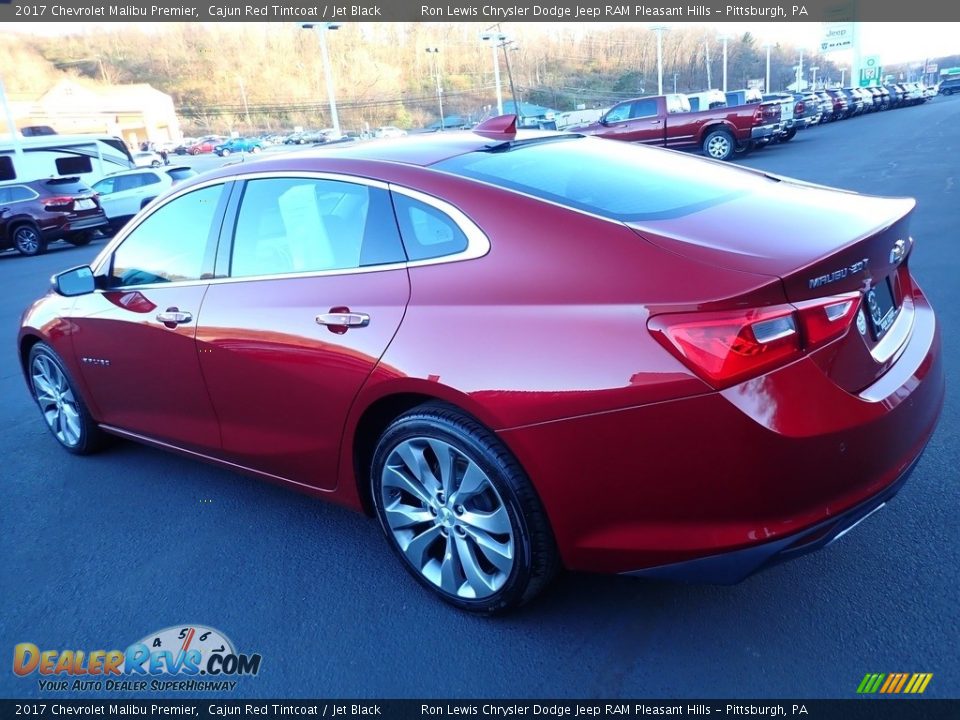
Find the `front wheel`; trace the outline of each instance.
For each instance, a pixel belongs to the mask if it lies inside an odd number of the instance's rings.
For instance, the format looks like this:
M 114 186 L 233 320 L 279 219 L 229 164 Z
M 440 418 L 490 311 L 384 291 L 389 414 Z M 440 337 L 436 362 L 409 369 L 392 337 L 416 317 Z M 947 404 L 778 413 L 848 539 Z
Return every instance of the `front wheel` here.
M 222 157 L 226 157 L 230 155 L 231 151 L 228 149 L 224 149 L 220 151 L 221 158 Z
M 489 431 L 461 412 L 443 405 L 426 404 L 398 417 L 381 436 L 374 454 L 371 476 L 371 496 L 382 528 L 393 551 L 419 583 L 450 604 L 467 611 L 489 615 L 508 610 L 530 601 L 549 583 L 559 567 L 559 557 L 545 511 L 527 476 L 506 447 Z
M 100 448 L 106 437 L 92 418 L 60 358 L 53 349 L 40 341 L 31 348 L 28 359 L 30 387 L 48 428 L 63 448 L 74 454 L 88 454 Z
M 717 130 L 708 134 L 704 140 L 703 145 L 703 150 L 704 154 L 713 159 L 724 161 L 729 160 L 734 153 L 735 145 L 734 139 L 731 133 L 726 130 Z

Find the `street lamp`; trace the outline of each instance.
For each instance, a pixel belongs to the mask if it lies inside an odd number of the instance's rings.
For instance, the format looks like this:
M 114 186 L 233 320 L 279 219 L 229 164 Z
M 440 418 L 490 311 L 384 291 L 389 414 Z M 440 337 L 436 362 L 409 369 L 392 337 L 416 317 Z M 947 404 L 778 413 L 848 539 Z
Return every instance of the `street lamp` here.
M 817 71 L 819 70 L 819 66 L 812 66 L 810 69 L 812 73 L 812 89 L 816 90 L 816 79 Z
M 771 65 L 771 44 L 767 42 L 766 46 L 766 71 L 765 88 L 765 92 L 770 93 L 771 91 L 770 85 Z
M 440 117 L 440 129 L 442 132 L 445 128 L 443 106 L 442 99 L 442 88 L 439 64 L 439 56 L 440 50 L 436 47 L 429 47 L 425 49 L 427 53 L 433 55 L 436 84 Z
M 316 30 L 320 45 L 330 109 L 331 119 L 336 139 L 342 135 L 336 105 L 332 75 L 326 41 L 326 32 L 339 29 L 343 24 L 335 22 L 324 22 L 320 23 L 301 23 L 301 28 L 309 30 Z
M 723 80 L 722 87 L 723 91 L 727 93 L 728 86 L 727 82 L 728 76 L 728 42 L 729 36 L 726 34 L 722 34 L 721 39 L 723 43 L 723 71 L 722 76 Z
M 668 28 L 663 25 L 657 25 L 650 28 L 656 32 L 657 46 L 657 62 L 658 84 L 658 94 L 663 96 L 663 68 L 662 45 L 662 32 Z
M 845 78 L 845 74 L 846 70 L 845 66 L 840 68 L 841 73 L 841 77 L 840 86 L 844 88 L 845 82 L 844 83 Z
M 485 32 L 480 35 L 480 39 L 490 43 L 492 48 L 492 52 L 498 111 L 499 116 L 504 114 L 499 67 L 498 49 L 498 45 L 502 42 L 507 39 L 506 34 L 499 32 Z

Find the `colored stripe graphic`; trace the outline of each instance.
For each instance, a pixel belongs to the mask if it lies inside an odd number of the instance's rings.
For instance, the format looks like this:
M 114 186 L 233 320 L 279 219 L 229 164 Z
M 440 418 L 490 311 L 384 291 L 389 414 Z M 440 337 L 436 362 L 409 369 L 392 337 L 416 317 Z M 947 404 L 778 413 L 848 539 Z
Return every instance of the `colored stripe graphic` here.
M 933 677 L 933 673 L 867 673 L 861 681 L 856 690 L 857 694 L 872 694 L 876 693 L 885 694 L 923 694 Z

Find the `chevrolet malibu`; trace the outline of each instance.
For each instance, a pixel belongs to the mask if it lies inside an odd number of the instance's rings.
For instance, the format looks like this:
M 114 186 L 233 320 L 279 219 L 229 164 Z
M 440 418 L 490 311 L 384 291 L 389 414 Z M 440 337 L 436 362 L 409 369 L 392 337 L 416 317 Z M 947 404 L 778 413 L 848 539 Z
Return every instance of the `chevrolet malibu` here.
M 725 583 L 831 542 L 885 504 L 900 489 L 933 431 L 945 395 L 939 332 L 933 309 L 910 272 L 912 200 L 858 195 L 661 150 L 571 134 L 519 132 L 509 117 L 494 119 L 469 132 L 400 138 L 228 167 L 181 183 L 140 212 L 88 266 L 63 272 L 23 316 L 17 344 L 27 384 L 51 433 L 67 452 L 90 454 L 111 434 L 219 463 L 374 515 L 398 559 L 423 586 L 459 608 L 489 615 L 532 600 L 560 568 Z

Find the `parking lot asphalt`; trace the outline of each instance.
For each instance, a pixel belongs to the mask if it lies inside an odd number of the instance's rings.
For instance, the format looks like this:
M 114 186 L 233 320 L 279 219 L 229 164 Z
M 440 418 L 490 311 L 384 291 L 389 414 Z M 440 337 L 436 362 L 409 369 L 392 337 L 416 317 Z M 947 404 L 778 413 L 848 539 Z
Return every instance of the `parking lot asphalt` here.
M 32 642 L 41 648 L 120 649 L 160 628 L 196 622 L 222 630 L 242 652 L 262 654 L 261 671 L 221 697 L 440 697 L 446 698 L 651 697 L 852 697 L 865 672 L 933 672 L 925 697 L 960 697 L 955 630 L 960 626 L 960 490 L 960 281 L 960 98 L 938 98 L 923 106 L 890 111 L 803 131 L 789 144 L 761 149 L 743 160 L 744 165 L 856 191 L 917 197 L 912 268 L 939 313 L 947 362 L 948 395 L 939 428 L 912 478 L 895 500 L 833 546 L 725 588 L 573 574 L 563 575 L 541 601 L 501 620 L 469 617 L 430 598 L 396 563 L 373 520 L 253 479 L 124 441 L 96 457 L 75 458 L 57 448 L 27 393 L 16 358 L 14 338 L 21 309 L 45 289 L 50 273 L 92 259 L 103 241 L 86 248 L 56 247 L 38 259 L 0 254 L 0 457 L 3 493 L 0 503 L 0 697 L 86 697 L 83 693 L 43 693 L 36 678 L 16 678 L 9 665 L 15 643 Z

